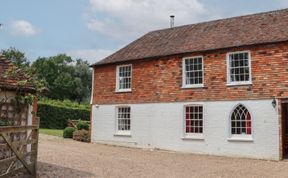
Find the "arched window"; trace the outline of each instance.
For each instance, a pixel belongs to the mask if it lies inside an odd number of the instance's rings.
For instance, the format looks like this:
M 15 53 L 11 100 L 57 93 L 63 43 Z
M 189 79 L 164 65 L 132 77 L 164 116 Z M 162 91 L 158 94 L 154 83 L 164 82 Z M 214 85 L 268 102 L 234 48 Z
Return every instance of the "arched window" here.
M 234 109 L 234 110 L 231 115 L 231 134 L 233 135 L 237 135 L 239 134 L 244 135 L 251 135 L 251 130 L 252 132 L 251 125 L 251 116 L 248 110 L 244 105 L 240 104 Z

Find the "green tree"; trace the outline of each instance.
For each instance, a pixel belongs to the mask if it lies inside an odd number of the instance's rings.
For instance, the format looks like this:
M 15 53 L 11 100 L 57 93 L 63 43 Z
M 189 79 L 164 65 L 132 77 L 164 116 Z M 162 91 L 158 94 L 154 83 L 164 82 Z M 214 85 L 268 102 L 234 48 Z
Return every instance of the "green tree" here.
M 28 70 L 29 66 L 29 62 L 25 55 L 26 54 L 18 50 L 14 47 L 10 47 L 10 48 L 5 50 L 1 50 L 1 52 L 6 58 L 11 60 L 14 65 L 21 69 L 25 71 Z
M 45 87 L 48 88 L 48 97 L 52 99 L 56 99 L 63 100 L 68 99 L 79 103 L 88 102 L 90 97 L 91 91 L 91 86 L 92 80 L 91 71 L 89 67 L 89 63 L 81 59 L 78 59 L 74 62 L 71 57 L 64 54 L 60 54 L 55 56 L 47 57 L 40 57 L 35 61 L 33 62 L 31 66 L 24 52 L 22 52 L 13 47 L 9 47 L 11 48 L 5 50 L 1 50 L 1 53 L 8 59 L 12 60 L 13 64 L 27 73 L 33 80 L 37 81 L 41 81 L 41 87 Z
M 56 99 L 65 100 L 63 99 L 68 99 L 79 102 L 87 101 L 90 96 L 92 76 L 91 78 L 91 71 L 89 68 L 89 63 L 80 59 L 76 60 L 76 64 L 71 57 L 64 54 L 59 55 L 46 58 L 38 58 L 32 65 L 33 70 L 34 70 L 36 75 L 41 79 L 45 80 L 49 89 L 49 98 Z
M 80 103 L 81 102 L 85 101 L 88 102 L 91 94 L 92 82 L 92 72 L 89 67 L 89 63 L 88 62 L 81 59 L 77 59 L 79 60 L 76 60 L 76 64 L 74 68 L 75 70 L 74 77 L 75 93 L 74 91 L 75 101 L 76 101 Z
M 52 85 L 51 90 L 50 96 L 55 99 L 59 99 L 62 100 L 67 99 L 71 99 L 73 100 L 75 98 L 72 98 L 73 90 L 77 89 L 73 87 L 74 81 L 74 80 L 70 73 L 63 73 L 65 72 L 59 74 L 59 75 L 54 81 Z

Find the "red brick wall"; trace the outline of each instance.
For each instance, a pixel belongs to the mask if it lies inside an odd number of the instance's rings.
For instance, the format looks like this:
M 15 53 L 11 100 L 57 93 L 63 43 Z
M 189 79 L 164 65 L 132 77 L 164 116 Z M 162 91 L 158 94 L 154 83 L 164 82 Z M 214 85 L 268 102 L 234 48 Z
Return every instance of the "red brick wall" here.
M 208 52 L 179 55 L 157 59 L 145 60 L 140 60 L 128 63 L 132 65 L 132 92 L 124 93 L 115 93 L 116 71 L 116 65 L 114 64 L 94 67 L 94 81 L 93 104 L 132 103 L 159 102 L 192 101 L 221 100 L 255 99 L 277 97 L 288 97 L 288 43 L 280 43 L 278 44 L 253 46 L 213 51 Z M 244 86 L 227 86 L 226 71 L 226 52 L 241 51 L 242 50 L 250 50 L 252 58 L 251 62 L 252 68 L 252 85 Z M 195 55 L 204 55 L 204 88 L 190 89 L 182 89 L 182 58 Z

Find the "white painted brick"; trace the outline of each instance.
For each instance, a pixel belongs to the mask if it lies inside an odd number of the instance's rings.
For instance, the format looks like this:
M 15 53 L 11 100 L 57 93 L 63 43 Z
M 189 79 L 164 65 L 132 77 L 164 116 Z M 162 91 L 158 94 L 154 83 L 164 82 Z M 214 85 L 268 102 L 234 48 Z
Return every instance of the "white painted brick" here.
M 100 105 L 98 108 L 93 105 L 92 114 L 93 120 L 92 141 L 97 142 L 112 144 L 146 148 L 156 148 L 193 153 L 242 157 L 279 160 L 279 140 L 278 115 L 277 110 L 272 107 L 271 100 L 247 100 L 239 102 L 235 101 L 203 102 L 185 102 L 142 104 L 131 104 L 131 137 L 114 136 L 115 132 L 115 107 L 118 105 Z M 243 103 L 249 110 L 252 116 L 253 126 L 253 142 L 228 141 L 229 133 L 229 115 L 236 104 Z M 183 140 L 183 106 L 187 104 L 202 104 L 204 109 L 204 140 Z

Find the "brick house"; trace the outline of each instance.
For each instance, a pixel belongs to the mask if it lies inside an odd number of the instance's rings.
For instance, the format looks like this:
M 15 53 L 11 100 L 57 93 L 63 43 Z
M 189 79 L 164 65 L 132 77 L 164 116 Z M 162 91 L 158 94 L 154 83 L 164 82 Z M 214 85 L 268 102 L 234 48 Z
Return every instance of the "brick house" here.
M 145 148 L 155 148 L 193 153 L 280 160 L 286 155 L 288 146 L 288 124 L 287 120 L 288 82 L 288 9 L 275 11 L 231 18 L 159 30 L 150 32 L 111 55 L 93 65 L 93 94 L 91 99 L 92 107 L 92 141 L 103 143 Z

